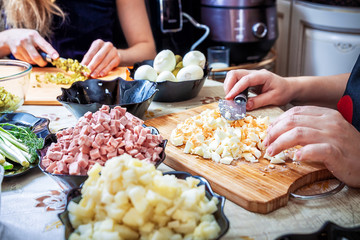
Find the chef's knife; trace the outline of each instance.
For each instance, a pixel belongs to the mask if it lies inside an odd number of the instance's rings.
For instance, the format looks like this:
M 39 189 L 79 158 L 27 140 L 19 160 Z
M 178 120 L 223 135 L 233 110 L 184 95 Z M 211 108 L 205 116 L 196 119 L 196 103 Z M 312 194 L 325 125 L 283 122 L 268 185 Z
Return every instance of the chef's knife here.
M 39 52 L 41 56 L 46 62 L 53 63 L 54 60 L 46 53 L 42 51 L 39 51 Z M 67 60 L 64 58 L 62 58 L 60 57 L 59 59 L 63 61 Z
M 246 105 L 248 97 L 248 89 L 246 89 L 238 95 L 232 100 L 224 100 L 220 99 L 219 102 L 219 109 L 222 116 L 226 119 L 232 121 L 238 120 L 244 118 L 246 115 Z
M 85 72 L 89 73 L 90 71 L 87 66 L 80 64 L 81 63 L 76 64 L 77 62 L 77 60 L 67 59 L 60 57 L 58 59 L 54 60 L 46 53 L 42 51 L 39 51 L 40 54 L 44 60 L 50 63 L 51 63 L 58 68 L 65 70 L 66 72 L 70 71 L 80 73 L 84 75 Z

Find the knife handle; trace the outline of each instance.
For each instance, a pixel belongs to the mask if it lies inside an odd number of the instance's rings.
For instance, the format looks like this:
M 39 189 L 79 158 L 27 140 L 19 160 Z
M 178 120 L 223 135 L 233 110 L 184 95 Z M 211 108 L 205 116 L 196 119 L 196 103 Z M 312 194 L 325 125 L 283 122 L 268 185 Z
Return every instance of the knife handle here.
M 248 88 L 245 89 L 245 90 L 235 97 L 234 98 L 234 102 L 236 103 L 245 102 L 246 104 L 248 97 Z
M 42 51 L 39 51 L 40 54 L 42 58 L 46 61 L 50 63 L 52 63 L 53 60 L 51 58 L 48 54 Z

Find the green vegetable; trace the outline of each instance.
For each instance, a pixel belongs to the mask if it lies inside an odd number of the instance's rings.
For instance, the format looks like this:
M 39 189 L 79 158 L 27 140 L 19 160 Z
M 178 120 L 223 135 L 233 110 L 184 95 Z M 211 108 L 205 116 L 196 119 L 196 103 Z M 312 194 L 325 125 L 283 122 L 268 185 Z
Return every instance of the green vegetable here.
M 4 87 L 0 87 L 0 111 L 3 112 L 10 112 L 16 110 L 19 106 L 21 99 L 17 96 L 7 91 Z
M 3 165 L 3 167 L 5 171 L 12 170 L 14 166 L 14 165 L 6 161 L 5 162 L 0 164 L 2 167 Z
M 26 146 L 28 150 L 27 152 L 31 155 L 30 163 L 34 163 L 38 160 L 37 150 L 42 148 L 43 146 L 43 138 L 41 138 L 37 137 L 35 133 L 28 127 L 17 126 L 17 125 L 6 123 L 2 123 L 4 124 L 0 124 L 0 133 L 3 126 L 7 126 L 11 128 L 12 129 L 6 130 L 9 133 L 19 141 L 20 140 L 22 144 L 26 145 Z
M 43 145 L 43 138 L 38 138 L 34 132 L 32 132 L 30 128 L 7 123 L 2 123 L 4 124 L 0 124 L 0 155 L 4 156 L 6 161 L 4 162 L 0 156 L 0 164 L 7 168 L 6 170 L 13 170 L 18 171 L 27 169 L 30 165 L 36 163 L 38 157 L 36 151 L 37 149 L 41 149 Z M 4 129 L 3 126 L 6 126 L 10 128 L 9 130 Z

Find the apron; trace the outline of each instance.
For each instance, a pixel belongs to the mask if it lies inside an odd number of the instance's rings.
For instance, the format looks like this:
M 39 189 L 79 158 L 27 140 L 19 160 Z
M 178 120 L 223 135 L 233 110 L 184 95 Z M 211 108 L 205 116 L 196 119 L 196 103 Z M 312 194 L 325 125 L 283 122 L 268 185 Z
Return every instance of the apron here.
M 66 18 L 64 22 L 58 16 L 54 16 L 53 25 L 53 35 L 49 41 L 52 45 L 59 53 L 61 57 L 76 59 L 80 62 L 90 47 L 93 41 L 97 39 L 101 39 L 105 41 L 116 42 L 115 36 L 116 32 L 119 32 L 119 20 L 117 15 L 116 0 L 57 0 L 56 3 L 66 14 Z
M 347 121 L 353 125 L 360 132 L 360 54 L 351 73 L 351 74 L 347 83 L 346 89 L 342 98 L 338 101 L 337 107 L 339 111 Z

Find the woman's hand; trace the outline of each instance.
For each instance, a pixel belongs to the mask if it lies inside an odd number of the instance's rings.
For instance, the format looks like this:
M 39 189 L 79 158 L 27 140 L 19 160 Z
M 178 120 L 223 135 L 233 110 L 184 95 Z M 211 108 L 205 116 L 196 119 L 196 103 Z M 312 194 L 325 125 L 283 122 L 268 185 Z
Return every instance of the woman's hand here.
M 100 39 L 96 39 L 92 44 L 82 60 L 81 64 L 85 65 L 91 70 L 90 76 L 93 78 L 106 76 L 112 69 L 119 66 L 121 60 L 116 47 L 110 42 L 105 42 Z
M 12 53 L 16 59 L 22 60 L 27 62 L 31 64 L 36 64 L 40 66 L 46 66 L 47 62 L 42 58 L 37 49 L 40 49 L 47 53 L 53 59 L 57 59 L 59 56 L 58 52 L 35 30 L 29 29 L 11 29 L 3 31 L 0 35 L 1 51 L 1 55 L 5 56 Z
M 304 146 L 298 150 L 295 155 L 295 159 L 300 161 L 319 162 L 324 163 L 334 176 L 348 185 L 354 187 L 360 187 L 360 179 L 358 175 L 360 171 L 360 150 L 359 146 L 360 140 L 360 133 L 349 123 L 348 123 L 338 111 L 327 108 L 308 106 L 295 107 L 284 113 L 274 122 L 269 126 L 267 138 L 263 141 L 267 148 L 267 152 L 271 157 L 284 150 L 297 145 Z
M 284 105 L 290 102 L 292 98 L 294 92 L 293 87 L 288 80 L 266 70 L 233 70 L 228 73 L 224 82 L 224 88 L 226 96 L 225 99 L 232 99 L 238 94 L 244 90 L 249 87 L 256 87 L 257 96 L 249 98 L 247 104 L 247 110 L 252 110 L 263 106 L 270 105 Z

